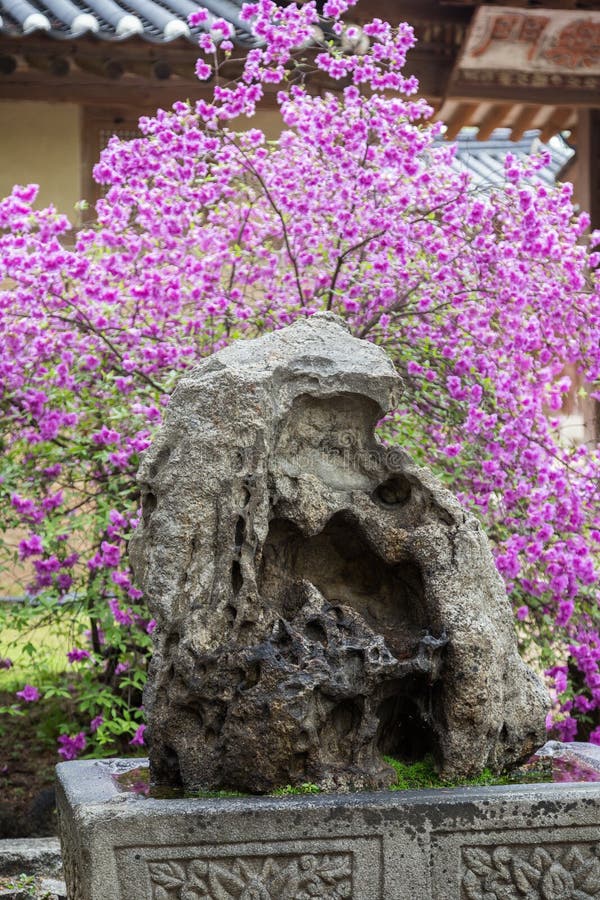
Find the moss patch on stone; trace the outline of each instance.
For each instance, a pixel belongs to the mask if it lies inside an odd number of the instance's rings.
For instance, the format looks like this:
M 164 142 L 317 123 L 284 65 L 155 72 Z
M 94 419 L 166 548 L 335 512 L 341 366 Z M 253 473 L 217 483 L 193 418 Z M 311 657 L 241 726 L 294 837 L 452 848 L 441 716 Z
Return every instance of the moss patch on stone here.
M 482 771 L 479 775 L 469 779 L 457 780 L 444 780 L 436 771 L 433 757 L 427 755 L 424 759 L 410 764 L 391 757 L 384 757 L 386 763 L 393 767 L 397 778 L 396 783 L 389 788 L 394 791 L 460 787 L 465 786 L 482 786 L 503 785 L 521 783 L 536 783 L 552 781 L 552 773 L 547 766 L 538 764 L 534 766 L 530 764 L 520 767 L 507 775 L 497 775 L 487 768 Z

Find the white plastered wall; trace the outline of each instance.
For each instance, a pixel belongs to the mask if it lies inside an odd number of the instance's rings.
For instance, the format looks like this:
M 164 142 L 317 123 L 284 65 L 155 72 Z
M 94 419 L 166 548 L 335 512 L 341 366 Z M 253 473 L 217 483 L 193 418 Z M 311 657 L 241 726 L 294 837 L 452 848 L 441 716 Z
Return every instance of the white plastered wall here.
M 14 101 L 0 100 L 0 196 L 6 196 L 14 184 L 35 183 L 41 185 L 36 206 L 42 207 L 52 203 L 72 220 L 76 217 L 74 208 L 81 195 L 80 110 L 76 104 L 29 101 Z

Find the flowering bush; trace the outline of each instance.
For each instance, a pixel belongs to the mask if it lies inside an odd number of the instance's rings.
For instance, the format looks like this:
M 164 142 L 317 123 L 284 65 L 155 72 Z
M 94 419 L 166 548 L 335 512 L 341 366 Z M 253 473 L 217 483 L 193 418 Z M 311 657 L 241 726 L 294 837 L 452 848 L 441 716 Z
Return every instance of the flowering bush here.
M 597 629 L 600 458 L 597 447 L 564 448 L 557 441 L 557 417 L 569 382 L 564 367 L 573 366 L 590 385 L 598 384 L 600 305 L 594 267 L 600 259 L 581 240 L 590 220 L 573 209 L 569 184 L 550 189 L 535 180 L 544 157 L 521 167 L 508 155 L 503 188 L 481 192 L 452 167 L 453 147 L 435 142 L 441 131 L 424 100 L 412 99 L 418 84 L 401 73 L 413 31 L 374 20 L 360 34 L 340 21 L 349 3 L 329 0 L 323 8 L 336 41 L 319 41 L 315 3 L 279 8 L 269 0 L 258 0 L 242 12 L 264 44 L 248 52 L 239 81 L 226 85 L 217 78 L 212 102 L 182 103 L 139 122 L 143 137 L 125 143 L 113 137 L 94 172 L 107 194 L 96 206 L 96 224 L 73 235 L 67 220 L 52 209 L 34 211 L 35 187 L 18 187 L 0 206 L 0 354 L 3 424 L 2 501 L 10 527 L 19 531 L 16 554 L 29 570 L 36 611 L 74 623 L 78 632 L 65 694 L 76 694 L 80 719 L 60 737 L 62 756 L 142 745 L 141 691 L 152 626 L 127 566 L 127 542 L 139 514 L 135 470 L 182 371 L 237 337 L 249 337 L 325 308 L 346 317 L 355 334 L 386 346 L 406 382 L 402 406 L 382 427 L 383 438 L 403 443 L 417 459 L 428 463 L 481 517 L 495 545 L 496 560 L 515 606 L 523 640 L 554 681 L 557 701 L 553 722 L 560 736 L 585 738 L 600 721 L 600 636 Z M 270 143 L 257 128 L 238 134 L 226 123 L 250 115 L 271 86 L 280 85 L 281 139 Z M 202 38 L 197 74 L 204 79 L 233 52 L 225 23 L 215 22 Z M 317 96 L 306 87 L 315 75 L 340 89 Z M 6 564 L 14 565 L 15 548 L 5 542 Z

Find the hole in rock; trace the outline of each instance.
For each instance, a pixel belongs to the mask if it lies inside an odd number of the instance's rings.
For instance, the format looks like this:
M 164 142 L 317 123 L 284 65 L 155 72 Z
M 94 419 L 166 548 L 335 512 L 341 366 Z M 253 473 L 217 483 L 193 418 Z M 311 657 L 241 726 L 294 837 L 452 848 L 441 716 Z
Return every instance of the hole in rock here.
M 231 578 L 232 588 L 235 595 L 239 593 L 243 584 L 243 579 L 240 565 L 239 561 L 235 560 L 232 563 L 231 574 Z
M 290 633 L 289 628 L 283 620 L 279 619 L 273 635 L 275 643 L 281 647 L 289 647 L 292 643 L 292 639 Z
M 304 630 L 306 635 L 309 640 L 319 642 L 324 645 L 328 644 L 327 634 L 325 629 L 318 619 L 312 619 L 307 622 Z
M 244 681 L 241 686 L 241 690 L 248 690 L 255 686 L 260 681 L 261 675 L 261 671 L 260 662 L 256 661 L 251 663 L 244 674 Z
M 378 486 L 374 493 L 374 497 L 387 507 L 404 505 L 409 501 L 411 494 L 411 486 L 409 482 L 405 477 L 400 475 L 389 479 Z
M 162 758 L 160 762 L 158 770 L 162 772 L 161 779 L 174 786 L 182 786 L 182 780 L 179 762 L 178 754 L 170 745 L 163 745 L 161 754 Z
M 237 615 L 237 610 L 234 605 L 228 604 L 225 609 L 225 612 L 229 626 L 232 627 L 236 619 Z
M 389 755 L 407 762 L 414 762 L 422 759 L 429 754 L 436 755 L 437 743 L 433 729 L 425 719 L 417 701 L 416 697 L 427 695 L 430 689 L 429 685 L 417 679 L 406 679 L 398 683 L 398 692 L 385 698 L 378 706 L 377 715 L 379 721 L 377 745 L 383 755 Z
M 153 512 L 156 508 L 157 504 L 157 498 L 155 494 L 150 491 L 148 491 L 143 494 L 142 501 L 142 518 L 145 525 L 147 525 Z
M 243 516 L 239 516 L 236 523 L 235 533 L 235 537 L 234 542 L 236 551 L 238 551 L 242 548 L 244 541 L 245 536 L 246 524 L 245 520 Z
M 416 636 L 429 626 L 425 609 L 423 580 L 416 564 L 409 560 L 393 566 L 384 562 L 363 536 L 358 525 L 350 516 L 342 512 L 332 517 L 320 534 L 306 537 L 292 521 L 281 518 L 272 520 L 264 547 L 259 581 L 261 594 L 272 602 L 285 618 L 292 618 L 305 602 L 305 596 L 299 584 L 303 580 L 312 583 L 326 599 L 336 607 L 336 615 L 343 627 L 343 610 L 338 610 L 340 604 L 352 607 L 375 633 L 382 634 L 396 658 L 403 659 L 413 655 Z

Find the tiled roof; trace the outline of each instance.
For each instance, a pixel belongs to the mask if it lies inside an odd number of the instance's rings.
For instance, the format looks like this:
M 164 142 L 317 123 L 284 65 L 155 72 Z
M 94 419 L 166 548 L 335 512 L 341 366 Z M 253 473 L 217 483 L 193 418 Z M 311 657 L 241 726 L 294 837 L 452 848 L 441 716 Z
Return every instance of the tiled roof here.
M 120 41 L 137 35 L 149 42 L 164 43 L 183 37 L 195 43 L 202 30 L 210 30 L 211 22 L 218 18 L 227 20 L 234 28 L 233 40 L 240 46 L 252 47 L 258 43 L 247 22 L 241 21 L 240 14 L 244 0 L 203 0 L 202 4 L 190 0 L 0 0 L 0 33 L 13 37 L 23 37 L 38 31 L 59 40 L 73 39 L 90 34 L 107 41 Z M 210 17 L 203 27 L 190 27 L 187 21 L 190 14 L 202 8 L 208 11 Z
M 545 150 L 549 150 L 551 158 L 549 166 L 539 172 L 539 178 L 548 184 L 553 184 L 559 176 L 561 171 L 574 154 L 574 150 L 559 136 L 552 139 L 545 145 L 539 139 L 539 131 L 526 131 L 521 140 L 514 142 L 510 140 L 510 128 L 496 129 L 487 141 L 477 141 L 477 129 L 471 128 L 462 130 L 453 142 L 457 144 L 457 151 L 453 166 L 460 171 L 468 170 L 478 187 L 500 186 L 505 183 L 504 168 L 504 159 L 510 151 L 518 160 L 524 160 L 532 154 Z

